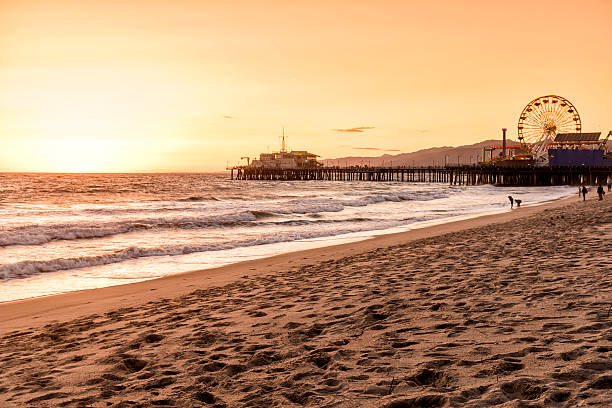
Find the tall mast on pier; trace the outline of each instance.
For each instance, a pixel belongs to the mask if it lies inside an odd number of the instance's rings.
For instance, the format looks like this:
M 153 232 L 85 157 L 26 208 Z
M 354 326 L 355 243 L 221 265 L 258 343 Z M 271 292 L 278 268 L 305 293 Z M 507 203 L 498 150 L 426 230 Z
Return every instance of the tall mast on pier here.
M 284 128 L 283 126 L 282 143 L 281 148 L 281 152 L 286 152 L 286 146 L 285 139 Z

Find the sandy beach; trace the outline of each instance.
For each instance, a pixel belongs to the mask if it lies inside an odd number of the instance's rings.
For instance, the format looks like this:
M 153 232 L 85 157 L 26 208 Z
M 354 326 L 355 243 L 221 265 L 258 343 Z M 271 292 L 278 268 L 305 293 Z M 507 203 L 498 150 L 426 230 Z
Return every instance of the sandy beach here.
M 612 197 L 584 202 L 573 197 L 545 204 L 331 247 L 314 249 L 133 284 L 0 304 L 0 406 L 5 407 L 137 407 L 160 406 L 193 407 L 275 406 L 406 407 L 550 407 L 611 406 L 612 365 Z

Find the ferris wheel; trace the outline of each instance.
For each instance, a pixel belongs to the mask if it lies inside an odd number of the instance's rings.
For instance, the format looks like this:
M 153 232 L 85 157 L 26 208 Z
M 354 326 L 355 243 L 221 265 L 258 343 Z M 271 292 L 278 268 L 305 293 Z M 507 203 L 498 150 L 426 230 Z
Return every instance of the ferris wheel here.
M 518 137 L 521 145 L 525 148 L 530 150 L 536 157 L 536 159 L 542 159 L 545 155 L 548 144 L 552 141 L 558 133 L 572 133 L 581 131 L 581 121 L 577 110 L 570 101 L 562 97 L 554 95 L 549 95 L 535 98 L 525 107 L 521 113 L 518 124 Z

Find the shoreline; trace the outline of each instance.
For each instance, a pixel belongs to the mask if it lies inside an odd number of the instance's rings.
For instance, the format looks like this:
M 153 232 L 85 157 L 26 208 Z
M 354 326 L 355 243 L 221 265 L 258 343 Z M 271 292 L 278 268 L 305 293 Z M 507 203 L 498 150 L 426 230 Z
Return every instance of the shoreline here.
M 71 285 L 72 282 L 63 282 L 66 275 L 71 273 L 71 269 L 65 269 L 34 274 L 23 278 L 9 279 L 3 283 L 0 304 L 59 295 L 86 290 L 93 290 L 107 287 L 137 283 L 189 272 L 213 269 L 238 263 L 306 250 L 357 242 L 382 235 L 393 234 L 426 227 L 510 211 L 507 205 L 492 209 L 482 209 L 457 215 L 445 215 L 441 217 L 385 228 L 342 233 L 337 235 L 323 234 L 317 237 L 266 243 L 249 246 L 239 246 L 234 248 L 210 251 L 213 261 L 180 261 L 175 265 L 167 265 L 165 270 L 152 271 L 150 276 L 107 276 L 102 270 L 101 275 L 79 276 L 80 268 L 74 269 L 76 281 L 76 285 Z M 538 206 L 572 196 L 566 192 L 566 196 L 545 199 L 524 204 L 523 207 Z M 128 270 L 141 271 L 148 266 L 131 265 Z M 184 255 L 178 255 L 179 259 L 196 255 L 191 253 Z M 44 290 L 45 287 L 58 288 L 54 291 Z M 93 267 L 84 267 L 83 271 L 87 271 Z M 152 260 L 159 257 L 153 255 Z M 195 265 L 186 266 L 193 262 Z
M 179 296 L 193 290 L 228 284 L 246 276 L 250 277 L 278 272 L 288 267 L 296 267 L 322 260 L 350 255 L 355 253 L 444 234 L 495 223 L 501 223 L 531 215 L 535 212 L 551 208 L 557 208 L 573 201 L 573 195 L 526 205 L 512 211 L 503 210 L 449 217 L 453 220 L 442 219 L 418 222 L 432 225 L 394 227 L 390 229 L 406 229 L 399 232 L 385 232 L 377 234 L 377 230 L 362 232 L 369 237 L 351 239 L 343 243 L 335 243 L 232 263 L 217 267 L 193 270 L 142 281 L 98 288 L 72 291 L 36 297 L 0 302 L 0 335 L 17 320 L 24 319 L 31 324 L 42 324 L 63 317 L 64 313 L 75 316 L 86 314 L 92 304 L 98 304 L 106 310 L 110 310 L 114 307 L 127 307 L 139 302 L 152 301 L 160 297 Z M 91 313 L 95 312 L 96 307 L 91 307 Z M 174 285 L 170 289 L 165 285 Z M 265 271 L 261 268 L 272 268 Z

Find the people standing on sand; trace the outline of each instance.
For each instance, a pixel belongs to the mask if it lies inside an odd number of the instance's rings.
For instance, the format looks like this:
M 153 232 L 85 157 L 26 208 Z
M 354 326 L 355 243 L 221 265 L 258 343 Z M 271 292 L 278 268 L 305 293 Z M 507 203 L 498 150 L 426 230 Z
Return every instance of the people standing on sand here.
M 605 192 L 603 186 L 600 184 L 598 187 L 597 191 L 599 198 L 600 201 L 603 200 Z
M 510 200 L 511 208 L 511 209 L 513 208 L 514 200 L 512 196 L 508 196 L 509 202 Z
M 587 186 L 582 186 L 581 191 L 583 197 L 583 201 L 586 201 L 586 195 L 588 191 L 586 187 Z

